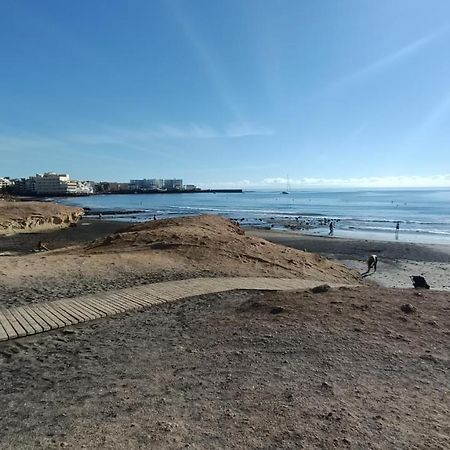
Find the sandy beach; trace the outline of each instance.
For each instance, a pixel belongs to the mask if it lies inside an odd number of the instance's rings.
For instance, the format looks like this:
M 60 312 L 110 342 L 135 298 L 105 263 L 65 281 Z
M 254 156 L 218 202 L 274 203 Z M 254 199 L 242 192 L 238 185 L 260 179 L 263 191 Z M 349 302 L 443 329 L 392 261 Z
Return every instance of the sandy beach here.
M 168 449 L 251 448 L 400 448 L 448 448 L 450 441 L 448 393 L 449 299 L 448 288 L 448 249 L 416 244 L 372 242 L 242 229 L 228 220 L 210 216 L 137 224 L 82 219 L 77 226 L 61 230 L 0 236 L 0 305 L 6 307 L 106 291 L 159 281 L 207 276 L 263 276 L 314 279 L 326 282 L 359 283 L 360 287 L 334 289 L 318 294 L 310 292 L 233 292 L 203 296 L 37 335 L 0 343 L 0 391 L 0 448 L 102 448 L 113 449 L 146 448 Z M 422 272 L 435 290 L 416 292 L 408 282 L 411 268 L 414 274 Z M 377 274 L 363 278 L 366 255 L 376 252 L 381 257 Z M 389 289 L 377 285 L 405 283 L 409 289 Z M 44 241 L 51 251 L 35 252 L 37 241 Z M 414 307 L 410 315 L 400 309 L 407 302 Z

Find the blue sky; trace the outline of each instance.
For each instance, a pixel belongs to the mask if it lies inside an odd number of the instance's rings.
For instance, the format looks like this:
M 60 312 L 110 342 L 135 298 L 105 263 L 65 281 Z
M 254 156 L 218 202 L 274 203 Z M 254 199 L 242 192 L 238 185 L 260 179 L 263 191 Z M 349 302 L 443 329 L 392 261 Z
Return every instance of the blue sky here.
M 302 0 L 116 0 L 40 1 L 2 0 L 0 7 L 0 176 L 25 176 L 44 171 L 68 172 L 75 179 L 127 181 L 131 178 L 182 177 L 186 182 L 206 186 L 285 186 L 287 176 L 292 187 L 315 186 L 450 186 L 450 2 L 429 0 Z

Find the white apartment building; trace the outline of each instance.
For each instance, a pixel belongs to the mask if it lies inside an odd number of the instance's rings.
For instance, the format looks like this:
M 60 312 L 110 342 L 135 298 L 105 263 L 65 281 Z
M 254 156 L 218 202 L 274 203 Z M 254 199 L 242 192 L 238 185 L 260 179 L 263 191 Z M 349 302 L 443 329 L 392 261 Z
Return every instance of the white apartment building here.
M 171 187 L 167 188 L 166 181 L 172 181 L 174 180 L 154 179 L 141 179 L 139 180 L 130 180 L 129 187 L 130 190 L 153 190 L 168 189 L 172 189 Z
M 11 186 L 12 182 L 7 178 L 4 178 L 0 177 L 0 190 L 2 190 L 4 188 Z
M 168 190 L 182 190 L 183 188 L 183 180 L 181 179 L 165 179 L 164 182 L 164 188 Z
M 42 174 L 36 174 L 36 176 L 29 178 L 29 186 L 31 191 L 39 195 L 87 195 L 93 193 L 93 188 L 88 184 L 80 181 L 70 180 L 69 174 L 58 174 L 49 172 Z

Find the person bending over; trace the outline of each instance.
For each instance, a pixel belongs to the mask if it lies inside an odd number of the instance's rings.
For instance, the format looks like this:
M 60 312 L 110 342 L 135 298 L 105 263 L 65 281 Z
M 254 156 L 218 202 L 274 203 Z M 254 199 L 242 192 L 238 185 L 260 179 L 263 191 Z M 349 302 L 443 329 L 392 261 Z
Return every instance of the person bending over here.
M 377 269 L 377 256 L 375 255 L 370 255 L 367 262 L 368 266 L 368 268 L 367 272 L 370 272 L 371 268 L 373 268 L 375 273 Z

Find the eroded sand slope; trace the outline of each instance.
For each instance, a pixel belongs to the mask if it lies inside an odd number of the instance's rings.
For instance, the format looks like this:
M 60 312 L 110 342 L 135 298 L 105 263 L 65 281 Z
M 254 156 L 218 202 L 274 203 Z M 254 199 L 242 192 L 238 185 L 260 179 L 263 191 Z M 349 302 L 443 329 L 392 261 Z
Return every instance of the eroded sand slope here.
M 84 213 L 83 208 L 78 208 L 59 205 L 53 203 L 37 202 L 17 202 L 0 200 L 0 234 L 11 234 L 19 232 L 26 232 L 39 231 L 57 228 L 65 228 L 78 221 Z

